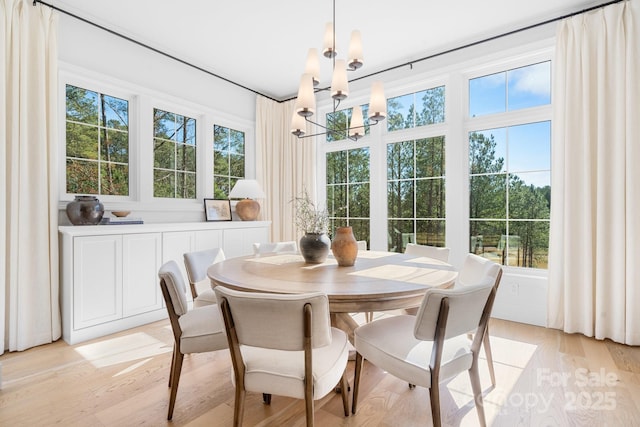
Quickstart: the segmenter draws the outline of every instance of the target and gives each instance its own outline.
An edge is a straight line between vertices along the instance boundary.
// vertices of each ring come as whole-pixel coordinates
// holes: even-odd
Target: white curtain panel
[[[57,119],[57,15],[49,8],[32,4],[32,0],[0,0],[1,7],[0,48],[0,146],[0,295],[2,350],[19,351],[58,339],[61,334],[59,306],[57,216]]]
[[[548,325],[571,333],[575,332],[599,339],[609,338],[620,343],[640,345],[640,105],[638,38],[630,2],[623,2],[564,20],[558,26],[556,51],[554,64],[551,229],[550,233]]]
[[[258,95],[256,102],[256,178],[265,191],[266,197],[262,207],[262,219],[271,221],[271,241],[297,241],[301,236],[296,229],[294,220],[295,210],[292,201],[306,190],[313,200],[315,200],[316,188],[316,147],[314,138],[299,139],[290,133],[291,120],[294,109],[294,101],[279,103]]]

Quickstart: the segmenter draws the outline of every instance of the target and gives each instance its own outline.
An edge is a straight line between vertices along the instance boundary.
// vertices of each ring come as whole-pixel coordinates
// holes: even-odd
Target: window
[[[370,179],[369,175],[370,157],[368,148],[353,149],[326,153],[327,174],[326,178],[327,186],[327,206],[330,222],[330,234],[334,235],[335,227],[351,226],[356,239],[369,241],[370,233]]]
[[[214,198],[219,199],[226,199],[230,191],[233,187],[238,179],[244,178],[245,174],[245,136],[244,132],[217,125],[214,125],[214,139],[213,144],[214,168],[213,172],[214,188]]]
[[[195,119],[154,108],[154,197],[192,199],[196,199],[196,123]]]
[[[411,128],[444,122],[445,116],[445,87],[441,86],[388,99],[387,104],[388,115],[387,124],[388,131],[392,131]]]
[[[514,125],[469,132],[470,226],[470,251],[508,266],[547,269],[548,262],[550,195],[550,175],[551,121],[533,121],[525,109],[550,103],[550,63],[546,62],[469,80],[469,115],[488,115],[516,110],[509,122],[521,122]]]
[[[338,141],[347,139],[348,135],[347,134],[353,108],[349,108],[347,109],[339,110],[332,112],[326,114],[326,122],[325,120],[327,131],[326,138],[326,142]],[[365,135],[369,135],[370,129],[368,115],[368,103],[361,106],[363,117],[363,121],[365,128]]]
[[[88,194],[128,196],[129,191],[129,101],[70,85],[66,85],[66,192],[73,194]]]
[[[429,138],[387,144],[387,183],[388,249],[392,251],[403,252],[408,242],[434,246],[445,246],[445,137],[440,136]]]

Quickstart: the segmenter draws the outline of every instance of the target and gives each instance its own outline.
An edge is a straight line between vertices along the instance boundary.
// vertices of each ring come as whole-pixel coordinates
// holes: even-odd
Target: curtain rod
[[[407,66],[412,67],[413,64],[451,53],[488,42],[504,37],[541,26],[588,12],[627,0],[612,0],[605,3],[593,6],[534,24],[480,40],[410,61],[365,75],[353,79],[348,82],[353,82],[381,74]],[[198,66],[160,50],[79,16],[41,0],[33,0],[33,6],[39,3],[74,18],[145,48],[190,67],[205,73],[253,93],[259,95],[276,102],[281,103],[296,99],[295,97],[279,100],[269,96]],[[316,92],[329,90],[329,86],[324,88],[317,89]]]

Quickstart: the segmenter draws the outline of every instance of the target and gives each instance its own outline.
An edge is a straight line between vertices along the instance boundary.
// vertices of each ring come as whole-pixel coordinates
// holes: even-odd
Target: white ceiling
[[[321,50],[325,23],[332,21],[332,0],[311,2],[299,0],[186,0],[54,0],[53,5],[115,31],[275,99],[285,99],[295,96],[308,50],[311,46]],[[365,64],[361,69],[348,75],[351,79],[447,50],[571,13],[605,2],[605,0],[392,0],[336,0],[336,38],[338,58],[345,58],[351,30],[358,29],[362,32]],[[330,61],[321,57],[321,86],[330,86]]]

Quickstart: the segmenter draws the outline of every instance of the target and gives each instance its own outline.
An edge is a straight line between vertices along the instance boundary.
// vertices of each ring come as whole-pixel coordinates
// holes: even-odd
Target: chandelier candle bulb
[[[352,31],[350,43],[349,48],[349,61],[348,65],[351,70],[355,70],[363,66],[363,51],[361,34],[359,30]]]
[[[325,27],[324,41],[323,46],[323,55],[327,58],[332,58],[337,55],[335,41],[334,36],[333,23],[327,23]]]
[[[291,133],[296,136],[300,137],[304,135],[306,131],[306,119],[295,110],[294,111],[292,116],[291,125]],[[296,108],[297,110],[297,105]]]
[[[331,87],[331,95],[333,99],[338,100],[342,100],[348,98],[348,85],[346,65],[345,60],[341,59],[337,59],[335,62],[335,67]]]
[[[313,79],[312,74],[304,73],[301,78],[298,95],[296,103],[297,105],[296,111],[300,116],[307,117],[311,117],[315,112],[315,97],[313,89]]]
[[[313,81],[313,86],[317,86],[319,83],[320,77],[320,70],[319,59],[317,51],[315,48],[310,48],[307,56],[307,60],[305,69],[304,73],[311,74]]]
[[[371,96],[369,106],[368,115],[369,119],[376,122],[385,119],[387,114],[386,107],[386,99],[384,94],[384,90],[382,82],[377,81],[372,84]]]
[[[364,136],[365,131],[364,127],[364,123],[362,110],[360,106],[354,106],[353,110],[349,130],[349,137],[350,137],[356,140]]]

